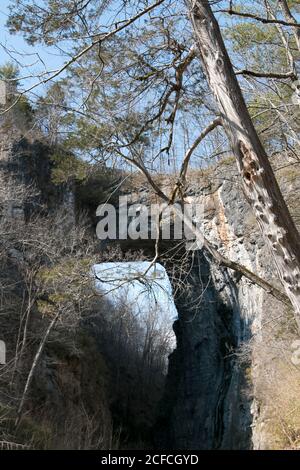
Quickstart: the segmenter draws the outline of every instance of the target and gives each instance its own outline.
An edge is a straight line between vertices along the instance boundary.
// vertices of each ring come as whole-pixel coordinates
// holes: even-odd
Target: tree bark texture
[[[206,75],[211,89],[218,103],[224,127],[236,159],[246,196],[252,208],[265,239],[271,250],[281,281],[294,308],[296,321],[300,330],[300,237],[283,197],[274,174],[267,155],[255,129],[248,110],[224,43],[218,23],[212,11],[208,0],[186,0],[189,10],[195,36]]]

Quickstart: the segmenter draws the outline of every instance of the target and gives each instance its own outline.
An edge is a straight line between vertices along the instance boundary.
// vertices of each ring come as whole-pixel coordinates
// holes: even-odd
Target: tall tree
[[[252,121],[218,24],[210,5],[224,6],[225,1],[185,0],[193,28],[188,27],[182,2],[167,0],[156,1],[151,4],[147,1],[100,2],[64,1],[60,4],[46,0],[41,4],[24,0],[13,7],[9,22],[11,29],[15,31],[21,30],[32,45],[38,42],[60,46],[67,40],[69,58],[60,69],[42,79],[41,84],[57,78],[63,72],[73,70],[69,77],[70,89],[75,83],[82,84],[80,91],[88,84],[88,91],[82,98],[82,106],[76,106],[76,113],[82,113],[94,122],[104,121],[109,124],[109,132],[100,132],[101,140],[99,147],[106,156],[116,155],[135,165],[154,183],[149,175],[158,156],[169,157],[184,134],[176,132],[186,116],[188,135],[192,126],[191,116],[198,118],[193,121],[194,129],[201,124],[211,131],[222,123],[235,156],[245,192],[273,256],[283,285],[296,313],[297,321],[300,329],[300,238],[277,183],[266,152]],[[299,26],[294,18],[271,17],[266,8],[260,13],[232,9],[233,2],[229,2],[229,9],[220,11],[266,25],[278,25],[298,33]],[[179,186],[185,184],[187,168],[191,161],[191,157],[208,133],[205,129],[198,137],[194,135],[189,150],[184,155],[177,184],[172,196],[171,203],[179,192]],[[219,107],[220,119],[214,120],[215,110],[212,100],[199,93],[199,82],[203,82],[201,68],[196,65],[197,50],[192,46],[191,28],[196,39],[201,61],[211,90]],[[287,80],[295,78],[295,69],[282,72],[257,72],[248,74],[274,79]],[[148,149],[151,142],[156,144],[156,151],[149,156]],[[80,94],[77,89],[71,100],[73,104]],[[203,123],[199,118],[204,109],[207,114]],[[86,128],[95,135],[94,127]],[[147,138],[147,149],[142,141]],[[94,76],[88,80],[88,72]]]
[[[219,26],[214,16],[208,0],[187,1],[190,11],[191,19],[197,43],[210,86],[218,103],[224,126],[232,147],[237,163],[246,196],[255,214],[259,225],[272,253],[283,285],[295,309],[298,324],[300,328],[300,237],[284,200],[266,153],[260,141],[251,119],[243,96],[222,37]]]

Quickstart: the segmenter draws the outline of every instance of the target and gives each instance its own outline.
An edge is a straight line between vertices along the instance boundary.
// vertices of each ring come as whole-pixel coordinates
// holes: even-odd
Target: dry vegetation
[[[31,204],[32,196],[36,197],[36,191],[10,180],[5,176],[6,191],[0,194],[1,217],[0,222],[1,239],[0,244],[0,317],[1,337],[7,345],[7,364],[0,367],[0,447],[7,448],[109,449],[126,446],[139,447],[143,441],[151,445],[151,429],[155,415],[154,408],[161,394],[168,351],[168,339],[148,324],[147,334],[142,334],[141,327],[129,304],[113,306],[94,288],[91,278],[91,267],[96,262],[111,260],[122,260],[123,255],[118,249],[112,250],[100,257],[86,220],[79,217],[76,225],[68,212],[62,209],[48,215],[36,209],[25,223],[23,209],[25,203]],[[141,253],[127,254],[132,259],[140,259]]]
[[[264,321],[258,332],[254,335],[250,341],[242,346],[238,354],[241,365],[245,368],[249,388],[244,392],[249,395],[250,400],[255,400],[254,414],[255,438],[259,438],[258,448],[276,450],[283,449],[300,450],[300,364],[295,363],[295,359],[299,358],[299,345],[293,349],[293,344],[298,338],[297,328],[291,311],[284,309],[279,309],[274,303],[271,316]]]

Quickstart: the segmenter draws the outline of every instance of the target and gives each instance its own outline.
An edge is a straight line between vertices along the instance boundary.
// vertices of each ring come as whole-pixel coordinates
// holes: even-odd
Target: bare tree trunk
[[[296,62],[293,55],[290,45],[289,37],[286,34],[282,25],[276,24],[275,25],[275,26],[278,32],[282,42],[286,50],[287,56],[293,76],[292,78],[293,82],[297,82],[299,78],[298,76],[298,72]],[[275,13],[273,12],[271,7],[268,1],[266,1],[266,8],[272,19],[276,19]],[[300,37],[300,35],[299,37],[299,42],[297,42],[297,45],[300,52]],[[299,36],[300,34],[300,30],[298,31],[298,28],[294,28],[296,29],[296,38],[299,31]]]
[[[279,0],[279,4],[283,12],[287,22],[292,23],[297,23],[296,19],[294,17],[291,12],[287,2],[286,0]],[[300,28],[294,27],[293,26],[294,35],[297,46],[299,51],[300,51]]]
[[[45,346],[46,343],[51,331],[55,324],[60,314],[59,309],[58,311],[49,324],[46,331],[43,336],[41,340],[33,361],[29,372],[21,399],[18,409],[17,413],[17,417],[15,422],[15,426],[18,427],[19,424],[22,417],[23,410],[28,391],[31,384],[32,380],[35,370]]]
[[[194,32],[204,67],[210,87],[218,103],[225,130],[230,141],[233,152],[236,158],[246,196],[254,212],[265,239],[271,249],[280,278],[288,296],[295,310],[295,315],[298,326],[300,329],[300,237],[284,200],[263,146],[260,141],[251,119],[242,93],[231,63],[217,22],[212,11],[208,0],[187,0]]]

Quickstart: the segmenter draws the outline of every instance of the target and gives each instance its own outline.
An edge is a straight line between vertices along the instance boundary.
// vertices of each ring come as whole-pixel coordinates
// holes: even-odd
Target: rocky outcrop
[[[52,173],[54,166],[53,155],[59,149],[46,143],[41,133],[36,130],[32,123],[33,111],[27,101],[20,101],[0,117],[0,172],[3,177],[10,178],[17,183],[26,187],[26,194],[23,195],[24,203],[13,199],[9,201],[8,215],[28,220],[31,213],[53,213],[62,209],[68,214],[71,223],[75,223],[75,206],[74,185],[70,183],[55,184],[52,180]],[[17,94],[15,86],[0,79],[0,109],[7,107],[13,103]]]
[[[219,267],[200,251],[194,257],[186,288],[190,295],[182,294],[177,299],[179,318],[173,327],[177,337],[177,348],[171,356],[165,396],[162,404],[158,425],[159,443],[163,447],[190,449],[250,449],[272,448],[265,424],[266,414],[256,395],[257,383],[261,382],[264,366],[263,359],[259,354],[260,345],[267,341],[269,332],[266,324],[271,324],[276,317],[287,314],[283,306],[260,288],[233,272]],[[255,220],[244,198],[236,176],[234,162],[228,160],[214,168],[192,175],[187,195],[190,201],[203,203],[205,208],[203,229],[206,235],[225,256],[240,263],[270,281],[275,285],[280,286],[270,255],[256,226]],[[298,188],[295,179],[280,169],[278,175],[284,192],[291,197]],[[250,343],[252,352],[241,360],[241,347],[245,349]]]
[[[243,388],[246,384],[243,376],[243,372],[236,364],[236,360],[233,354],[246,330],[240,318],[236,287],[232,281],[224,273],[220,275],[212,264],[208,262],[202,254],[197,253],[189,279],[191,290],[190,295],[177,301],[179,317],[174,326],[177,339],[177,347],[171,356],[165,396],[162,405],[159,419],[160,439],[164,447],[187,449],[240,448],[250,448],[250,403],[243,395]]]
[[[171,243],[161,243],[160,248],[160,262],[164,264],[174,282],[175,299],[179,316],[174,325],[178,345],[170,358],[165,390],[155,428],[156,447],[178,449],[262,449],[274,447],[274,436],[270,435],[268,403],[261,398],[261,389],[265,386],[264,372],[266,355],[261,346],[269,342],[270,335],[274,336],[274,323],[277,318],[287,318],[288,313],[283,306],[260,288],[236,273],[220,267],[201,250],[185,254],[185,262],[180,271],[185,275],[179,289],[172,269],[182,263],[182,251],[170,261],[170,256],[164,256],[164,251],[170,252]],[[39,365],[32,389],[32,400],[29,404],[34,413],[37,404],[49,402],[57,417],[66,422],[76,414],[80,418],[71,423],[73,429],[79,426],[86,427],[86,407],[90,408],[87,418],[105,414],[109,436],[104,439],[111,439],[111,419],[122,416],[121,424],[125,422],[132,427],[129,433],[140,438],[143,429],[147,428],[145,439],[148,443],[153,417],[150,400],[154,397],[143,390],[137,404],[129,390],[137,388],[127,365],[122,365],[121,378],[128,383],[124,400],[124,387],[109,379],[105,376],[113,363],[121,370],[119,357],[114,362],[107,353],[109,365],[101,363],[104,357],[99,347],[100,329],[94,321],[81,348],[59,350],[61,342],[48,345]],[[255,219],[244,198],[236,173],[235,162],[229,159],[212,168],[191,172],[185,197],[189,202],[200,203],[204,206],[203,229],[208,239],[227,257],[245,266],[280,287],[270,255],[256,226]],[[30,207],[16,207],[24,216],[36,206],[46,205],[48,212],[63,206],[75,221],[74,194],[68,187],[57,187],[51,181],[51,152],[48,146],[34,140],[26,139],[20,135],[12,142],[3,126],[0,160],[1,169],[16,175],[26,184],[34,184],[40,191],[40,195]],[[291,166],[283,165],[279,160],[274,162],[280,184],[296,221],[300,220],[298,207],[299,178]],[[158,202],[146,185],[139,183],[125,189],[133,202]],[[122,251],[142,249],[146,255],[153,257],[154,241],[130,241],[122,242]],[[103,391],[110,384],[113,391],[120,387],[112,405]],[[95,363],[101,369],[91,382],[88,377]],[[131,425],[133,410],[142,410],[134,414],[147,417]],[[244,347],[251,344],[251,353],[240,359]],[[63,443],[66,448],[77,447],[82,444],[73,441]],[[58,435],[55,445],[59,446],[64,434],[64,429]],[[167,192],[166,177],[162,177],[161,184]],[[161,381],[156,395],[155,402],[161,392]],[[270,363],[276,357],[268,351]],[[279,334],[277,321],[275,333]],[[286,329],[291,330],[291,321]]]

